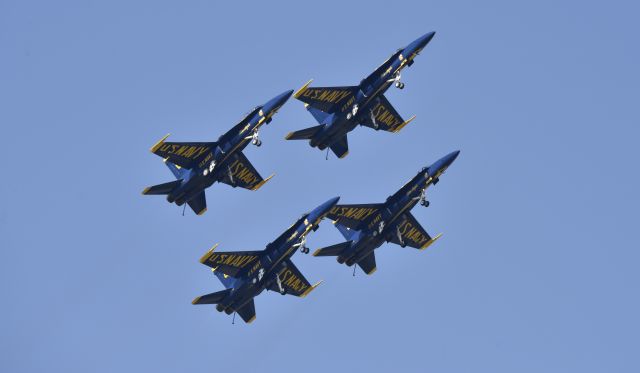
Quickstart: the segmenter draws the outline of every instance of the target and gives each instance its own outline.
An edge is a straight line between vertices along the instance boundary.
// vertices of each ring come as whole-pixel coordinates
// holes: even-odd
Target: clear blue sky
[[[4,176],[0,185],[0,370],[5,372],[224,371],[386,371],[394,369],[410,372],[639,372],[638,350],[639,316],[638,177],[640,30],[635,2],[535,1],[299,2],[220,3],[209,1],[40,1],[0,1],[0,119]],[[190,305],[191,298],[223,287],[197,259],[217,241],[221,250],[259,250],[304,212],[336,194],[346,203],[381,202],[426,165],[456,148],[462,153],[437,186],[430,190],[431,207],[414,209],[416,217],[432,234],[444,232],[443,238],[425,252],[385,244],[378,252],[378,271],[369,278],[329,259],[295,254],[293,260],[310,281],[326,281],[305,299],[266,293],[256,299],[257,319],[252,325],[236,324],[210,307]],[[291,100],[262,132],[264,146],[247,148],[246,155],[263,175],[278,174],[257,193],[216,185],[208,190],[209,211],[201,218],[168,203],[161,197],[141,197],[144,186],[172,180],[172,175],[148,148],[169,131],[174,141],[214,141],[250,108],[287,89],[296,89],[313,77],[317,86],[355,85],[397,49],[432,29],[438,34],[404,75],[405,91],[391,90],[386,96],[406,118],[416,113],[417,119],[396,135],[358,128],[349,137],[351,154],[340,162],[300,142],[284,142],[284,134],[316,123],[300,102]],[[308,240],[312,249],[344,240],[327,222]]]

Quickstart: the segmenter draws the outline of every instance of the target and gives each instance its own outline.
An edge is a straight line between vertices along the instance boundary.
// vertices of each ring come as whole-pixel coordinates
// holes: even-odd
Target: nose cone
[[[408,56],[414,53],[416,53],[423,49],[431,40],[434,36],[436,32],[430,32],[413,41],[407,48],[406,48],[409,53],[404,52]]]
[[[281,106],[283,106],[293,93],[293,90],[289,90],[273,98],[266,103],[263,107],[263,111],[266,115],[267,113],[272,114],[276,112]]]
[[[336,205],[340,198],[341,197],[335,197],[325,202],[316,208],[309,214],[309,218],[308,220],[312,222],[317,220],[318,219],[323,217]]]
[[[428,172],[430,176],[435,177],[439,177],[454,161],[458,156],[461,151],[457,150],[448,154],[437,161],[428,168]]]
[[[422,36],[416,40],[416,42],[420,47],[420,49],[424,48],[431,40],[435,35],[435,31],[432,31]]]

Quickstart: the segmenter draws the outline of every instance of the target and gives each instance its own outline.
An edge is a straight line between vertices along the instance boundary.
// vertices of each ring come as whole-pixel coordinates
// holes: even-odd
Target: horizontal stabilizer
[[[368,276],[372,274],[377,270],[374,252],[372,251],[371,253],[359,261],[357,264]]]
[[[205,213],[207,210],[206,198],[204,190],[192,198],[188,201],[187,202],[190,207],[197,215],[201,215]]]
[[[349,152],[348,147],[348,143],[347,136],[345,135],[337,141],[331,145],[330,144],[330,148],[338,158],[343,158],[348,155]]]
[[[316,135],[324,126],[323,124],[316,126],[292,132],[286,135],[285,139],[288,140],[305,140],[310,139]]]
[[[164,195],[169,194],[177,187],[182,183],[182,178],[174,181],[161,184],[145,188],[142,193],[144,195]]]
[[[338,256],[350,247],[353,241],[347,241],[342,243],[341,243],[316,250],[313,254],[313,256]]]
[[[246,322],[244,323],[250,323],[254,321],[256,317],[255,307],[254,300],[252,299],[244,305],[238,309],[236,311],[241,318]]]
[[[192,304],[217,304],[224,300],[225,297],[231,293],[231,289],[224,290],[197,297],[192,301]]]

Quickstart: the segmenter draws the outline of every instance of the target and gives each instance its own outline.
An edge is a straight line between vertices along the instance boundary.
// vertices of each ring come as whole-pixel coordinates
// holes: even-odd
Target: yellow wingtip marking
[[[198,297],[194,298],[191,303],[194,305],[198,303],[201,298],[199,295]]]
[[[307,88],[311,83],[312,83],[313,79],[311,79],[297,91],[294,94],[294,98],[298,98]]]
[[[375,267],[369,272],[365,274],[370,275],[371,275],[377,271],[377,267]]]
[[[321,250],[320,249],[316,249],[312,254],[313,257],[314,255],[314,257],[318,255]]]
[[[416,116],[414,114],[411,118],[404,122],[396,128],[393,132],[396,133],[398,132],[408,124],[415,119]]]
[[[217,247],[218,247],[219,243],[217,243],[211,248],[200,258],[200,262],[204,264],[210,257],[214,252]]]
[[[294,132],[291,132],[289,133],[285,136],[285,140],[288,140],[293,136]]]
[[[341,159],[345,157],[349,154],[349,151],[345,152],[342,156],[338,157]]]
[[[275,176],[275,173],[274,173],[262,181],[252,188],[253,191],[255,191],[259,189],[274,176]]]
[[[152,187],[147,187],[142,191],[142,195],[145,195],[151,188]]]
[[[433,238],[424,244],[420,249],[420,250],[424,250],[427,248],[442,236],[442,233],[439,233]]]
[[[320,280],[320,281],[308,288],[301,296],[302,298],[307,296],[307,295],[321,284],[322,284],[324,280]]]
[[[197,215],[201,216],[202,215],[207,211],[207,210],[206,206],[202,211],[200,211]]]
[[[249,324],[253,322],[256,318],[255,314],[252,318],[247,321],[247,324]]]
[[[151,147],[150,151],[153,153],[159,148],[161,147],[164,142],[170,135],[170,133],[169,133],[161,139],[155,144]]]

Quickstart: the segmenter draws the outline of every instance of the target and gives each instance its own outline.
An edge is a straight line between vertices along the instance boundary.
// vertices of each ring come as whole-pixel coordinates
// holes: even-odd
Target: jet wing
[[[214,269],[215,272],[219,272],[232,277],[238,277],[238,273],[248,270],[252,264],[257,262],[262,251],[249,251],[227,252],[215,252],[216,245],[205,254],[205,255],[201,257],[200,262]]]
[[[253,109],[236,125],[224,134],[219,138],[218,143],[226,143],[235,136],[244,132],[248,129],[247,126],[248,122],[262,109],[262,106],[258,106]]]
[[[190,207],[197,215],[201,215],[205,213],[207,209],[205,192],[203,191],[197,195],[193,198],[187,202]]]
[[[367,221],[371,216],[382,208],[383,204],[355,204],[351,205],[335,205],[326,216],[328,218],[350,229],[359,229],[363,222]]]
[[[312,286],[289,259],[284,262],[285,267],[286,268],[279,273],[280,285],[276,281],[269,286],[269,290],[275,291],[300,297],[304,297],[315,288],[320,285],[321,281]],[[282,289],[279,289],[281,285]]]
[[[406,121],[405,121],[389,102],[383,94],[378,97],[378,102],[374,104],[372,109],[367,113],[361,114],[360,124],[377,130],[382,130],[392,132],[398,132],[415,118],[415,116]]]
[[[354,86],[330,87],[309,87],[305,85],[293,96],[297,99],[316,109],[326,113],[333,113],[339,110],[344,105],[356,94],[360,87]]]
[[[438,239],[442,235],[440,234],[433,238],[429,235],[410,212],[405,212],[399,219],[400,222],[397,226],[397,230],[395,235],[388,241],[402,246],[409,246],[421,250],[425,249]]]
[[[151,148],[151,152],[180,167],[184,168],[191,169],[213,149],[217,146],[217,142],[166,142],[165,139],[170,135],[167,135]]]
[[[273,177],[273,174],[264,180],[257,171],[242,152],[236,152],[231,157],[227,171],[224,177],[220,181],[233,187],[239,187],[251,190],[256,190]]]

